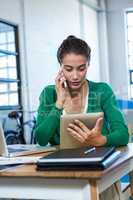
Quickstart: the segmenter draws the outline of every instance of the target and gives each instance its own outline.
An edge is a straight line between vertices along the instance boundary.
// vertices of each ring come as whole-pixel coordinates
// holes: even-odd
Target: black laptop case
[[[39,160],[37,163],[37,169],[40,170],[84,170],[91,169],[96,170],[100,169],[101,170],[105,169],[111,165],[120,155],[120,151],[115,151],[115,148],[113,147],[99,147],[94,150],[87,153],[84,153],[90,149],[87,147],[81,147],[83,148],[71,149],[65,149],[54,152],[47,156],[40,159]]]

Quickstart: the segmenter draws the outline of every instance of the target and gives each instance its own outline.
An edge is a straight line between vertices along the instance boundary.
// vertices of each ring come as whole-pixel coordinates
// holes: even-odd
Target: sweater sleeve
[[[60,120],[60,116],[62,112],[62,109],[58,109],[55,105],[55,100],[56,102],[55,95],[55,90],[52,88],[46,87],[42,92],[39,99],[40,103],[39,105],[37,119],[35,131],[36,136],[37,140],[38,143],[43,146],[48,144],[49,143],[53,145],[58,144],[59,144],[59,132]]]
[[[124,118],[121,112],[118,108],[116,99],[114,94],[112,90],[108,85],[104,83],[103,87],[102,98],[102,106],[104,113],[106,121],[107,120],[109,128],[109,134],[106,135],[107,141],[106,146],[117,146],[126,145],[128,142],[129,138],[128,129],[125,123]]]

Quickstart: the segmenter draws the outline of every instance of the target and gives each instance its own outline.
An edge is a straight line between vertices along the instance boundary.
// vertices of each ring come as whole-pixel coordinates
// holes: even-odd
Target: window
[[[4,22],[0,20],[0,109],[7,109],[19,107],[21,106],[21,98],[20,91],[21,93],[20,87],[21,89],[20,74],[19,58],[18,41],[18,30],[17,26],[7,23]]]
[[[130,79],[130,95],[132,99],[133,97],[133,11],[131,12],[132,11],[126,13],[127,29],[127,38],[128,42],[127,40],[128,44],[128,64]]]

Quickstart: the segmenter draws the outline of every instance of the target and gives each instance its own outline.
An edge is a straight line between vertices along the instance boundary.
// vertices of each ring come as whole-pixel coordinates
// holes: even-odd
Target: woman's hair
[[[90,62],[90,58],[91,50],[87,43],[83,40],[72,35],[69,36],[64,40],[63,41],[59,48],[58,47],[57,56],[58,62],[61,64],[63,57],[67,54],[73,53],[77,55],[82,55],[86,57],[89,64]]]

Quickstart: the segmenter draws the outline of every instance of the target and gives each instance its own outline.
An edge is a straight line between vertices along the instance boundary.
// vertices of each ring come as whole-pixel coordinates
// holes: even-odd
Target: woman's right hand
[[[56,103],[56,107],[60,108],[64,108],[63,107],[66,97],[68,88],[67,89],[66,79],[64,75],[62,70],[60,70],[55,80],[56,87],[57,99]],[[64,83],[65,81],[65,85]]]

